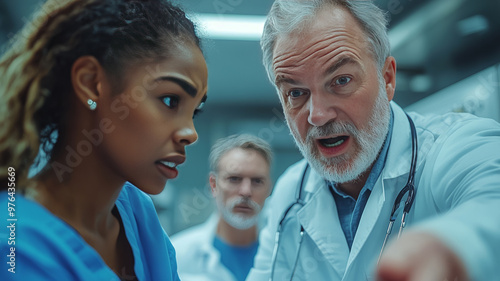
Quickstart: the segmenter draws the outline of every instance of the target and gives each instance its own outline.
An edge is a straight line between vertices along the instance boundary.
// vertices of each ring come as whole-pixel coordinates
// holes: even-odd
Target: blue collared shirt
[[[373,188],[384,167],[388,149],[390,144],[390,140],[392,135],[393,121],[393,114],[391,108],[391,112],[388,133],[382,149],[369,175],[367,180],[360,193],[357,200],[344,192],[336,188],[335,183],[331,182],[327,182],[328,186],[333,190],[332,194],[336,203],[339,220],[350,250],[365,206]]]

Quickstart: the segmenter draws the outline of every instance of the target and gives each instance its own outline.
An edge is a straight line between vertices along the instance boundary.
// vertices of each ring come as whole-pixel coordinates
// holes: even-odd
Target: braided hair
[[[163,0],[48,0],[35,15],[33,19],[12,41],[10,47],[0,60],[0,141],[0,190],[7,189],[7,179],[9,167],[13,167],[17,171],[18,187],[27,177],[27,173],[41,149],[49,159],[63,134],[65,110],[73,90],[71,82],[71,67],[77,58],[88,55],[96,58],[113,81],[112,86],[116,88],[123,84],[121,78],[127,65],[143,59],[164,59],[169,56],[168,49],[180,43],[190,43],[200,47],[200,41],[196,34],[194,26],[182,10]]]

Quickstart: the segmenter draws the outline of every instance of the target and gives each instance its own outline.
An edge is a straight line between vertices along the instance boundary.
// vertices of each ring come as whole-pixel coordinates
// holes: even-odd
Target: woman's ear
[[[104,70],[95,57],[91,56],[84,56],[77,59],[73,64],[71,71],[71,80],[73,88],[78,100],[82,102],[84,106],[92,110],[95,110],[99,100],[99,98],[102,93],[102,80],[105,79]]]

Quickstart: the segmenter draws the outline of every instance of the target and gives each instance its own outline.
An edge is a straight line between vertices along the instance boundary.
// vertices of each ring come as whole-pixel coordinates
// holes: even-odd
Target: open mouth
[[[318,142],[323,146],[327,148],[330,148],[337,147],[343,144],[349,137],[347,136],[338,136],[338,137],[322,139],[319,139]]]
[[[173,169],[176,168],[177,164],[172,162],[164,161],[157,161],[160,163],[168,167]]]
[[[163,176],[164,176],[169,179],[171,179],[176,178],[178,174],[178,170],[176,169],[177,165],[177,164],[172,162],[166,161],[158,161],[156,162],[155,162],[157,167]]]

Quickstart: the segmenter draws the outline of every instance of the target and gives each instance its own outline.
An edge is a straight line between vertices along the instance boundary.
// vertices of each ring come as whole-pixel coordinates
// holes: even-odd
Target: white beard
[[[380,86],[378,95],[366,130],[359,130],[351,123],[330,122],[320,127],[311,127],[307,133],[306,139],[303,143],[297,129],[295,124],[287,119],[287,123],[298,147],[302,154],[317,173],[327,180],[339,183],[344,183],[357,180],[375,161],[383,145],[388,132],[390,119],[390,107],[383,81],[379,77],[379,82]],[[345,155],[329,158],[324,157],[318,150],[315,139],[328,136],[334,134],[344,134],[348,133],[353,141],[356,142],[359,149],[355,155]]]
[[[228,224],[237,229],[243,230],[248,229],[257,224],[259,218],[258,215],[260,212],[261,208],[259,204],[247,198],[241,197],[228,200],[225,205],[222,201],[222,196],[218,196],[216,202],[217,200],[217,205],[222,217]],[[254,210],[255,214],[251,216],[246,216],[242,214],[236,213],[233,212],[234,206],[245,203]]]

